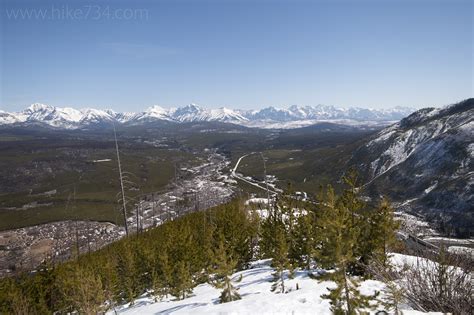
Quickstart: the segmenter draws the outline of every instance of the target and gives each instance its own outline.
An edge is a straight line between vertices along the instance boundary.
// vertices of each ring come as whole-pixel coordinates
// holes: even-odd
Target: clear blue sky
[[[194,102],[206,107],[259,108],[264,106],[311,105],[320,104],[384,108],[400,105],[418,107],[447,104],[473,96],[473,1],[442,0],[320,1],[224,0],[220,1],[179,0],[88,2],[9,1],[1,0],[1,87],[0,108],[9,111],[21,110],[34,101],[59,106],[110,108],[120,111],[137,111],[154,104],[165,106],[180,106]],[[34,15],[21,17],[19,9]],[[78,9],[80,17],[74,17],[71,11]]]

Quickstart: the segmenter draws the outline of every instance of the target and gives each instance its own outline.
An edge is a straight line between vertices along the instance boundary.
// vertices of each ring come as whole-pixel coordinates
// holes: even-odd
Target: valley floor
[[[328,292],[327,288],[336,286],[332,281],[319,281],[311,279],[306,271],[297,271],[294,278],[285,282],[289,292],[285,294],[277,294],[270,291],[273,270],[270,266],[270,259],[253,262],[250,269],[238,272],[233,275],[233,279],[239,279],[242,275],[242,280],[234,285],[238,288],[242,299],[234,302],[219,304],[220,291],[208,284],[202,284],[194,288],[192,296],[183,300],[177,300],[170,298],[155,302],[153,298],[144,296],[135,301],[134,305],[126,305],[115,308],[118,314],[252,314],[331,314],[329,300],[320,297]],[[373,280],[368,280],[361,283],[361,293],[366,294],[372,294],[376,291],[381,291],[384,287],[383,283]],[[397,265],[412,261],[416,257],[396,254],[392,258]],[[401,307],[404,315],[426,314],[411,309],[406,305]],[[113,310],[107,314],[114,314]],[[442,314],[440,313],[428,313],[432,314]],[[295,290],[298,284],[299,289]]]

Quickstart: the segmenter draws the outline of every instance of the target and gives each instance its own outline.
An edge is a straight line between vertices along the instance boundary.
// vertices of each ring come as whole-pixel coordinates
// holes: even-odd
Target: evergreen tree
[[[129,243],[124,243],[119,249],[117,261],[117,276],[118,276],[116,289],[118,290],[116,295],[120,297],[121,300],[125,302],[129,302],[133,304],[134,299],[141,293],[139,290],[140,285],[139,282],[139,278],[136,274],[135,265],[135,259],[133,250]]]
[[[270,258],[273,256],[273,252],[276,245],[274,235],[276,226],[275,222],[271,217],[267,217],[262,221],[260,229],[259,247],[260,253],[261,258]]]
[[[275,252],[278,246],[276,236],[278,232],[283,226],[284,230],[283,214],[282,212],[284,205],[279,197],[276,199],[276,205],[273,210],[263,221],[261,225],[260,233],[260,240],[259,245],[261,253],[263,258],[274,258]],[[288,246],[286,238],[287,238],[286,231],[284,231],[285,241],[286,246]]]
[[[193,286],[194,286],[191,273],[190,274],[190,269],[189,264],[181,260],[176,263],[175,269],[173,275],[172,281],[171,292],[177,299],[185,299],[192,291]]]
[[[170,292],[170,287],[172,280],[173,270],[170,264],[168,255],[167,250],[162,250],[158,255],[158,267],[159,271],[157,284],[155,288],[154,287],[154,292],[155,296],[160,297],[167,297]]]
[[[155,247],[144,247],[142,251],[145,259],[141,263],[143,264],[146,271],[144,274],[146,283],[146,288],[152,289],[153,293],[152,294],[156,303],[161,296],[160,292],[163,285],[160,278],[160,271],[158,262],[158,258],[159,248]]]
[[[275,272],[273,274],[273,279],[272,292],[281,293],[285,293],[285,270],[289,270],[289,277],[293,279],[293,274],[294,270],[288,258],[288,245],[286,232],[284,226],[280,225],[275,231],[275,248],[273,252],[272,261],[272,265],[275,269]]]
[[[35,310],[36,313],[45,313],[56,303],[60,293],[55,285],[57,278],[54,267],[48,260],[39,267],[35,277],[31,278],[26,274],[24,276],[27,281],[22,287],[25,296],[29,296],[32,303],[31,305]]]
[[[372,244],[373,258],[381,262],[383,266],[387,267],[388,263],[388,249],[397,243],[396,231],[399,227],[399,222],[395,220],[393,209],[390,205],[390,203],[387,198],[383,198],[380,204],[373,212],[371,217],[370,236],[370,246]]]
[[[403,315],[399,308],[400,304],[401,304],[405,297],[405,293],[403,289],[397,285],[394,281],[385,281],[385,287],[383,290],[384,296],[384,300],[380,301],[383,306],[388,310],[393,310],[394,315]]]
[[[116,269],[116,262],[113,253],[109,253],[105,259],[101,259],[98,263],[102,266],[99,276],[101,276],[101,281],[103,286],[105,299],[110,302],[110,306],[115,312],[115,302],[119,299],[114,294],[116,290],[118,283],[118,279]]]
[[[215,245],[214,235],[216,228],[214,223],[212,220],[212,216],[205,212],[202,216],[202,224],[200,227],[201,231],[198,236],[198,242],[200,250],[200,263],[205,267],[203,268],[206,272],[204,274],[200,274],[201,277],[196,281],[200,282],[207,282],[209,274],[209,270],[212,269],[214,252],[213,249]]]
[[[314,246],[315,246],[314,241],[313,232],[314,234],[313,224],[314,220],[312,211],[310,209],[310,205],[307,203],[304,208],[307,209],[308,214],[300,215],[297,219],[297,224],[296,228],[292,232],[294,243],[293,254],[295,264],[300,267],[308,270],[311,268],[312,254]]]
[[[70,311],[74,311],[85,314],[96,314],[102,311],[102,305],[105,298],[101,279],[93,270],[77,265],[71,265],[59,282],[64,299],[73,307]]]
[[[338,202],[340,207],[342,207],[350,214],[350,220],[346,224],[346,228],[351,229],[353,232],[354,241],[352,246],[353,256],[354,260],[348,264],[348,271],[352,274],[362,275],[365,271],[364,267],[369,262],[371,254],[371,249],[366,246],[370,241],[370,216],[371,212],[367,210],[366,204],[361,199],[359,195],[358,180],[358,173],[352,169],[343,177],[343,181],[346,185],[346,188],[343,192]]]
[[[275,269],[275,272],[273,274],[273,282],[271,289],[272,292],[281,293],[285,293],[285,283],[284,279],[285,275],[285,270],[290,269],[290,274],[293,271],[289,262],[288,255],[288,247],[285,230],[284,226],[280,225],[275,232],[275,247],[273,252],[272,261],[272,265]]]
[[[223,289],[220,296],[220,303],[224,303],[233,301],[241,299],[237,289],[232,284],[231,276],[236,267],[237,263],[228,255],[224,242],[221,237],[219,245],[214,252],[215,272],[213,280],[212,278],[212,283],[216,288]]]
[[[277,210],[282,216],[277,217],[277,221],[282,220],[286,229],[286,238],[288,250],[288,259],[292,266],[299,264],[301,260],[300,245],[302,245],[298,243],[298,234],[301,233],[296,214],[297,208],[297,203],[294,197],[294,191],[292,188],[291,184],[288,184],[287,192],[282,196],[277,204]]]
[[[343,264],[341,268],[331,275],[331,279],[336,282],[336,288],[332,289],[329,289],[330,293],[321,297],[330,299],[331,303],[331,311],[337,315],[353,315],[363,313],[359,309],[370,308],[369,301],[376,298],[373,296],[367,296],[360,293],[358,289],[359,283],[356,279],[348,276],[347,272],[344,268]]]
[[[356,314],[358,309],[368,307],[369,297],[362,295],[358,290],[358,281],[349,277],[349,266],[355,262],[354,248],[356,244],[359,231],[352,223],[354,219],[352,210],[347,205],[347,200],[337,198],[332,187],[328,187],[326,198],[322,202],[324,206],[324,216],[320,218],[320,226],[324,228],[324,232],[320,239],[321,243],[316,252],[318,259],[334,266],[335,271],[329,275],[330,279],[336,282],[336,288],[330,289],[330,293],[324,297],[331,299],[332,311],[336,314]]]
[[[6,277],[0,284],[0,314],[8,314],[23,315],[32,314],[36,313],[35,308],[33,306],[33,302],[28,295],[26,295],[24,291],[19,284],[14,279]]]

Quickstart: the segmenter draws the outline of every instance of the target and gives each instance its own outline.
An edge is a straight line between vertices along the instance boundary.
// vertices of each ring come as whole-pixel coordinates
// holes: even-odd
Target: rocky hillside
[[[438,228],[458,236],[469,236],[474,229],[474,99],[468,99],[462,102],[439,109],[427,108],[418,111],[389,127],[384,129],[370,139],[353,154],[352,162],[360,171],[366,183],[365,187],[371,196],[376,196],[385,192],[401,209],[421,215],[432,222],[436,222]]]

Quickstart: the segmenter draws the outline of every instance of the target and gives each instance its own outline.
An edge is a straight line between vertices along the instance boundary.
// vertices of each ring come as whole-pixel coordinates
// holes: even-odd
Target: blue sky
[[[259,108],[266,106],[311,105],[320,104],[384,108],[401,105],[419,107],[445,105],[473,96],[473,1],[386,0],[378,1],[299,1],[245,0],[201,1],[197,0],[115,1],[54,1],[15,1],[1,0],[1,83],[0,108],[9,111],[21,110],[32,102],[39,102],[60,106],[111,108],[120,111],[136,111],[157,104],[167,107],[197,103],[206,107]]]

